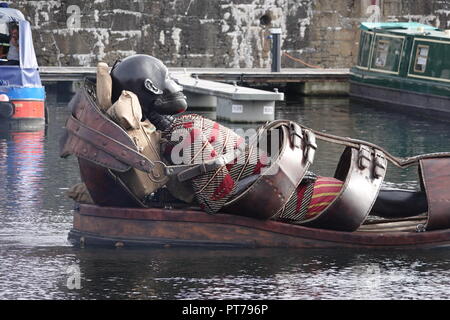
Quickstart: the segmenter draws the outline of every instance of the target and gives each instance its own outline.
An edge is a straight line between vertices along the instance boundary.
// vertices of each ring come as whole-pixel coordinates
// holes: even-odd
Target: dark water
[[[64,105],[54,104],[50,106],[50,123],[47,129],[30,131],[4,130],[0,131],[0,299],[448,299],[450,291],[450,249],[412,251],[328,250],[212,250],[152,249],[148,250],[72,248],[66,239],[72,223],[72,201],[65,196],[68,187],[80,181],[75,158],[60,159],[58,155],[58,143],[68,112]],[[448,123],[423,119],[412,114],[391,113],[350,103],[347,98],[333,99],[299,99],[277,109],[277,117],[297,120],[310,127],[328,132],[367,140],[386,148],[395,155],[404,156],[450,149],[450,132]],[[317,173],[331,175],[343,148],[321,143],[314,168]],[[388,184],[414,189],[418,186],[416,169],[400,170],[389,167]],[[72,280],[74,270],[80,270],[79,287]]]

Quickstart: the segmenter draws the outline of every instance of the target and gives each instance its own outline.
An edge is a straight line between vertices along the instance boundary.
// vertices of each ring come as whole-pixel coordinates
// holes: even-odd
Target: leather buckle
[[[313,132],[309,131],[311,130],[304,130],[305,142],[306,145],[304,151],[304,156],[307,161],[311,164],[313,163],[315,155],[317,148],[316,138]]]
[[[203,163],[201,164],[189,165],[181,166],[175,169],[171,175],[176,174],[177,178],[180,182],[183,182],[194,178],[199,175],[206,173],[208,170],[207,166]]]
[[[301,148],[303,137],[302,129],[301,128],[297,123],[291,122],[290,125],[289,129],[290,133],[290,137],[291,145],[296,148]]]
[[[379,177],[383,176],[384,172],[385,172],[387,167],[387,163],[386,158],[382,152],[378,150],[375,150],[374,161],[374,174],[375,178],[379,178]]]
[[[239,147],[238,149],[211,160],[209,160],[199,164],[177,165],[167,166],[165,169],[165,174],[169,176],[176,175],[178,180],[181,182],[189,180],[198,176],[217,169],[222,167],[234,160],[243,152]]]
[[[370,148],[364,145],[360,145],[360,147],[358,157],[358,167],[362,170],[368,168],[372,159],[371,157],[371,153],[372,153]]]

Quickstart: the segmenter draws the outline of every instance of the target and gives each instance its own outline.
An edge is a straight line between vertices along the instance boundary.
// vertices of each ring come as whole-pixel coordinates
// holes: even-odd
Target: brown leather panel
[[[80,175],[95,203],[102,206],[109,205],[119,207],[143,207],[142,202],[133,195],[120,179],[112,172],[108,168],[124,173],[132,167],[145,171],[151,170],[151,164],[149,160],[138,152],[137,148],[126,132],[108,118],[98,109],[93,100],[89,95],[86,88],[81,88],[73,98],[69,105],[72,111],[72,115],[66,123],[66,132],[60,142],[60,156],[65,157],[72,154],[78,157]]]
[[[84,88],[81,88],[69,104],[69,107],[72,111],[72,115],[87,126],[103,133],[104,134],[113,138],[119,142],[135,149],[134,145],[128,135],[122,128],[107,117],[97,108],[95,103]]]
[[[426,226],[425,225],[426,230],[433,230],[449,228],[450,226],[450,194],[449,190],[450,182],[450,158],[437,158],[435,159],[424,159],[420,160],[421,177],[427,197],[428,205],[428,220]]]
[[[311,163],[306,161],[304,149],[309,148],[304,142],[302,132],[295,134],[294,129],[282,124],[283,143],[280,153],[274,164],[264,173],[246,190],[227,204],[222,211],[223,212],[251,217],[259,219],[268,219],[272,217],[284,206],[299,184],[309,167]]]
[[[130,169],[129,165],[115,158],[110,154],[98,149],[93,145],[72,134],[68,133],[64,142],[61,143],[62,149],[60,152],[60,157],[66,157],[70,155],[74,155],[81,158],[88,160],[94,163],[106,168],[110,168],[120,172],[124,172]]]
[[[72,116],[67,120],[66,127],[70,134],[77,136],[83,142],[90,145],[99,151],[102,151],[122,162],[127,164],[132,167],[145,172],[150,172],[153,164],[150,160],[135,150],[102,133],[87,126]]]
[[[60,155],[63,157],[73,154],[93,162],[102,166],[123,172],[132,167],[146,172],[150,172],[153,164],[150,160],[138,152],[137,148],[128,135],[123,129],[108,118],[96,107],[95,103],[84,88],[81,88],[71,101],[69,105],[72,111],[72,116],[67,120],[66,125],[67,132],[66,137],[61,140],[61,146]]]
[[[328,207],[325,211],[315,218],[302,224],[306,226],[343,231],[353,231],[357,230],[367,217],[376,199],[386,171],[387,160],[383,156],[380,151],[375,151],[373,156],[371,150],[366,153],[367,149],[363,148],[359,150],[348,147],[344,152],[338,165],[335,176],[336,178],[345,182],[340,194]]]
[[[142,203],[134,197],[120,181],[120,180],[107,169],[82,158],[78,158],[81,179],[85,183],[90,195],[95,203],[100,206],[125,207],[143,207]]]

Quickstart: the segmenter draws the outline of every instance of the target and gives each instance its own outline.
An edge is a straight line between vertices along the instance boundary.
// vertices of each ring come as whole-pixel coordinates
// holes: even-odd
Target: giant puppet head
[[[145,114],[152,113],[157,113],[161,115],[171,115],[185,111],[187,107],[186,98],[182,92],[183,88],[172,79],[166,66],[159,60],[151,56],[142,54],[137,54],[117,61],[114,65],[111,71],[112,83],[112,102],[114,103],[120,97],[122,90],[126,90],[131,91],[136,94]]]

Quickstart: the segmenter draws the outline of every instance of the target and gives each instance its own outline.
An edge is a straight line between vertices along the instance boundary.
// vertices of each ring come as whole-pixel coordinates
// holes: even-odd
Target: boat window
[[[383,40],[379,40],[377,44],[377,46],[375,58],[375,67],[385,67],[389,50],[389,41]]]
[[[5,41],[2,41],[2,36],[0,33],[0,60],[6,60],[9,48],[9,43]]]
[[[417,39],[415,41],[413,55],[409,68],[409,75],[413,77],[425,78],[435,80],[439,80],[450,81],[450,59],[448,58],[450,55],[450,42],[437,40]]]
[[[414,71],[417,72],[424,73],[426,69],[429,52],[429,46],[422,45],[418,45],[416,53],[416,58],[414,66]]]
[[[364,67],[368,67],[369,61],[371,44],[372,38],[372,34],[363,31],[361,34],[360,41],[359,51],[358,60],[358,65]]]
[[[4,25],[1,29],[2,31],[0,34],[0,66],[5,65],[11,66],[20,64],[19,41],[19,25],[15,22],[11,22],[7,24],[8,30],[8,35],[6,35]]]
[[[7,28],[6,24],[2,23],[0,23],[0,61],[4,60],[6,59],[9,48],[9,37],[7,33]]]
[[[448,80],[450,80],[450,69],[446,69],[442,70],[440,78]]]
[[[371,68],[377,70],[383,70],[392,73],[398,73],[400,64],[401,57],[401,53],[404,39],[399,37],[387,36],[381,35],[377,35],[375,39],[375,44],[374,51],[371,63]]]
[[[445,43],[441,44],[441,55],[440,64],[437,69],[441,69],[440,79],[441,78],[446,80],[450,80],[450,59],[447,58],[450,57],[450,43],[446,42],[448,43]]]

